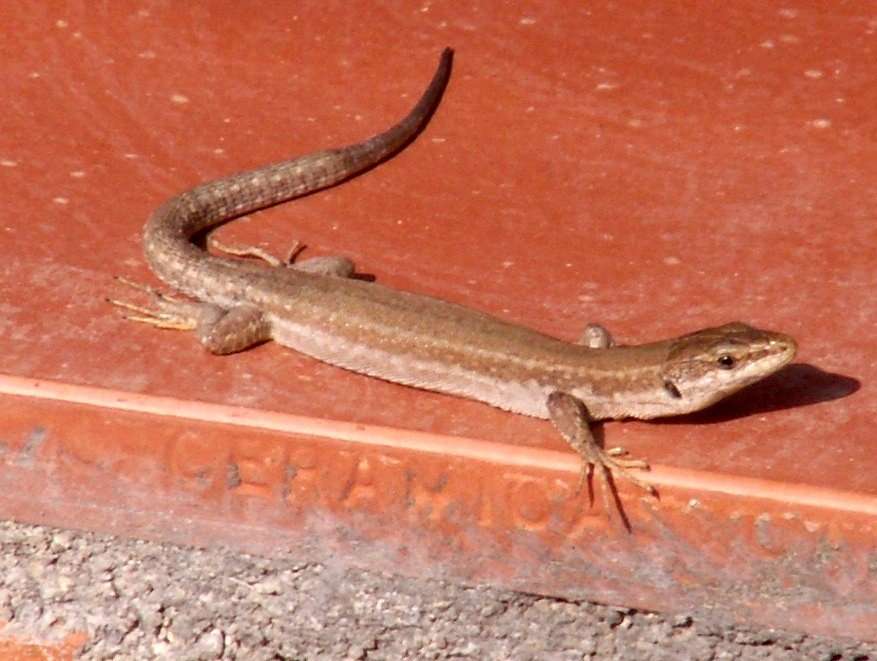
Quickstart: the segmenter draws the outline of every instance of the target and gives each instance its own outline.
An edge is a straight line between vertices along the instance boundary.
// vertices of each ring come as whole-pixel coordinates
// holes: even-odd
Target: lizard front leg
[[[615,345],[613,337],[605,327],[597,324],[588,324],[583,331],[577,343],[577,344],[596,349],[610,348]]]
[[[555,391],[549,395],[547,404],[550,420],[570,446],[578,453],[582,460],[581,473],[577,488],[579,490],[587,477],[594,472],[600,485],[601,497],[607,516],[611,516],[610,487],[618,510],[625,524],[629,527],[612,480],[612,476],[621,477],[654,496],[658,495],[653,486],[630,473],[629,468],[647,468],[648,464],[644,461],[622,457],[624,451],[620,449],[606,450],[599,445],[590,427],[592,421],[585,404],[579,399],[565,392]]]

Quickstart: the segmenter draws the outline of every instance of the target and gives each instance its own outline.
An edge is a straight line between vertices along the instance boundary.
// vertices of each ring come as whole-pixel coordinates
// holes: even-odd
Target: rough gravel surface
[[[484,588],[468,588],[437,580],[415,579],[323,564],[296,564],[294,559],[267,559],[220,549],[206,550],[0,521],[0,621],[9,622],[3,631],[49,641],[80,630],[89,634],[80,654],[82,659],[397,659],[401,658],[558,659],[877,659],[877,645],[762,629],[711,624],[683,616],[671,616]]]

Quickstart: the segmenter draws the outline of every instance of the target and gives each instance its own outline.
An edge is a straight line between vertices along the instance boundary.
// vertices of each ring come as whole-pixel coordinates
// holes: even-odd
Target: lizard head
[[[700,410],[733,393],[776,372],[794,358],[797,348],[796,342],[787,335],[759,329],[738,322],[699,331],[677,338],[670,342],[667,357],[659,375],[669,398],[677,401],[676,413],[685,413]]]

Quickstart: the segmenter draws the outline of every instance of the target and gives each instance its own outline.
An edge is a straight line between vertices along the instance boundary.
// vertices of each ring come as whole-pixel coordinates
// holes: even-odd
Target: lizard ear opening
[[[681,399],[682,395],[678,389],[675,385],[671,380],[668,379],[663,382],[663,386],[666,391],[675,399]]]

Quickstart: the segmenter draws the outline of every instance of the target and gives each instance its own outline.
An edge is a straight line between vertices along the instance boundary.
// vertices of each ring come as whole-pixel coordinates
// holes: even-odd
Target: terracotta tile
[[[10,105],[0,119],[0,347],[1,517],[198,544],[225,543],[264,553],[336,554],[363,565],[671,611],[694,611],[787,628],[874,638],[877,522],[875,307],[874,136],[877,102],[870,55],[874,18],[852,4],[824,14],[810,8],[774,10],[750,3],[641,10],[638,4],[575,7],[559,2],[529,7],[434,5],[419,13],[405,3],[296,6],[189,4],[146,9],[120,1],[94,10],[64,3],[20,4],[5,11],[0,81]],[[710,411],[670,422],[606,424],[606,441],[652,460],[661,501],[645,501],[622,485],[620,494],[635,531],[630,535],[575,492],[576,460],[547,425],[479,405],[348,374],[271,345],[230,357],[205,356],[191,336],[127,324],[103,299],[120,294],[116,273],[152,282],[138,247],[142,222],[166,197],[197,182],[304,152],[357,141],[399,119],[425,85],[445,44],[458,50],[452,82],[428,130],[402,154],[349,184],[223,227],[226,241],[264,244],[280,252],[295,239],[307,241],[311,254],[347,253],[382,283],[455,300],[572,339],[589,320],[604,323],[624,342],[640,342],[737,319],[791,333],[802,347],[797,364]]]
[[[82,633],[72,634],[59,641],[42,641],[27,639],[15,634],[9,633],[4,627],[4,623],[0,622],[0,656],[6,661],[67,661],[76,658],[77,651],[85,642],[88,634]]]

